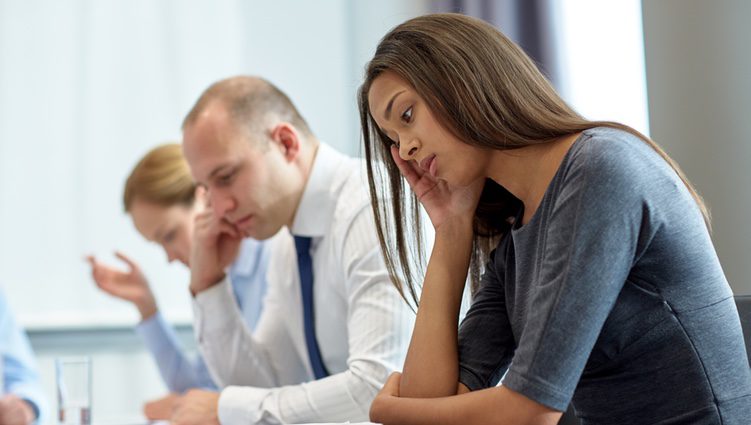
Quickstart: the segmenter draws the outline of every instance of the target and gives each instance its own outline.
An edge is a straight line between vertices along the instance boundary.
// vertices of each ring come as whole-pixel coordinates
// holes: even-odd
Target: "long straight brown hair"
[[[359,90],[358,99],[370,192],[380,245],[391,277],[404,299],[409,302],[405,288],[415,305],[419,303],[416,284],[422,280],[425,264],[419,207],[416,196],[407,187],[389,153],[392,142],[378,127],[371,116],[368,95],[373,81],[384,71],[392,71],[411,85],[446,129],[464,143],[481,148],[504,150],[545,143],[595,127],[604,126],[629,132],[650,145],[674,169],[698,204],[709,227],[709,214],[704,202],[675,162],[654,142],[631,127],[615,122],[585,120],[563,101],[532,61],[519,47],[488,23],[459,14],[431,14],[409,20],[391,30],[380,42],[373,59],[367,64],[364,81]],[[509,229],[521,206],[520,201],[499,185],[487,179],[474,218],[474,235],[470,271],[473,291],[477,288],[481,268],[498,241]],[[407,241],[406,232],[414,232],[413,241]]]

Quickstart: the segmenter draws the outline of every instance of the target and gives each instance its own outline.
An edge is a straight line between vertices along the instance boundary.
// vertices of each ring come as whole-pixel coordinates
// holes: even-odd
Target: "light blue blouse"
[[[43,391],[37,366],[29,341],[25,333],[16,323],[5,297],[4,293],[0,290],[0,352],[2,356],[3,394],[11,393],[31,403],[37,415],[38,422],[42,423],[47,413],[47,401]]]

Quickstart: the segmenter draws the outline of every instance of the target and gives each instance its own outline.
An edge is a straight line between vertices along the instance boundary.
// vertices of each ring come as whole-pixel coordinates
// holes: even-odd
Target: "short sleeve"
[[[648,183],[648,171],[635,156],[644,155],[643,151],[628,149],[624,143],[600,141],[584,144],[551,189],[556,199],[548,205],[548,211],[538,211],[545,220],[541,237],[539,272],[534,279],[529,314],[510,368],[503,381],[503,385],[553,409],[565,411],[572,397],[593,347],[634,263],[642,219],[645,187]]]
[[[504,269],[498,262],[503,261],[505,250],[499,251],[500,247],[491,253],[480,287],[474,297],[472,305],[460,326],[458,344],[460,382],[473,391],[494,386],[498,383],[507,369],[514,351],[514,341],[507,312],[502,277],[498,272]]]

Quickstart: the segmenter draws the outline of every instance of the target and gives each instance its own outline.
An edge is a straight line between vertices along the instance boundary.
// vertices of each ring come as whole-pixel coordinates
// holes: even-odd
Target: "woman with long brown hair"
[[[383,251],[393,277],[406,297],[422,279],[417,319],[403,374],[393,374],[371,407],[371,419],[386,424],[555,424],[570,402],[584,424],[741,424],[751,416],[751,376],[734,299],[710,239],[708,214],[702,200],[674,162],[650,139],[622,123],[587,121],[564,102],[521,49],[489,24],[454,13],[417,17],[396,27],[383,38],[367,68],[359,99],[372,201]],[[406,230],[419,232],[418,201],[425,209],[435,229],[435,242],[424,275],[407,249]],[[467,272],[474,277],[473,305],[457,331],[458,312]]]

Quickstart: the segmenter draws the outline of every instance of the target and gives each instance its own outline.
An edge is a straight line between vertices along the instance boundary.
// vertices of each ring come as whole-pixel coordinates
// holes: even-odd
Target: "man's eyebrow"
[[[390,120],[390,117],[393,105],[396,98],[401,94],[405,92],[405,89],[394,94],[389,101],[386,107],[385,112],[385,118],[387,121]]]
[[[227,168],[231,168],[233,164],[222,164],[213,169],[213,171],[208,175],[207,180],[207,181],[211,180],[214,176],[222,171]],[[199,183],[197,184],[201,184],[206,185],[203,183]]]

